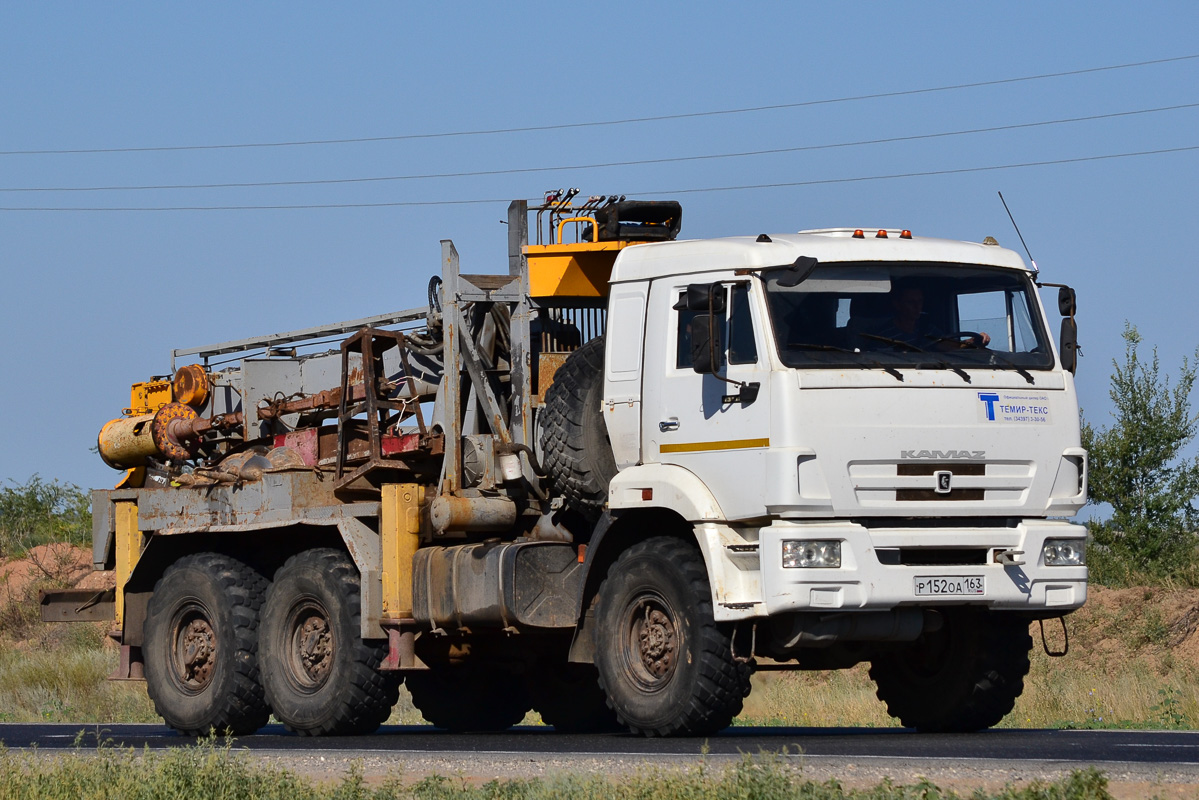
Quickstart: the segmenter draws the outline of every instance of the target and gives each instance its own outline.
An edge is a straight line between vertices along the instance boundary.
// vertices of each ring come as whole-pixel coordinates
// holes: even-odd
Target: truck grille
[[[880,563],[885,565],[926,566],[981,565],[988,563],[989,548],[879,548],[875,551]]]
[[[856,500],[864,508],[910,507],[920,503],[970,502],[998,506],[1024,502],[1034,474],[1034,465],[1029,462],[1006,461],[1002,462],[965,462],[923,461],[875,462],[850,462],[848,469]],[[951,472],[950,492],[937,493],[937,472]]]
[[[934,476],[936,472],[943,471],[951,472],[955,478],[962,476],[981,476],[986,474],[986,465],[979,463],[934,463],[919,462],[897,464],[897,476]],[[933,488],[923,489],[896,489],[896,501],[979,501],[984,499],[984,490],[980,488],[953,488],[947,493],[937,493]]]

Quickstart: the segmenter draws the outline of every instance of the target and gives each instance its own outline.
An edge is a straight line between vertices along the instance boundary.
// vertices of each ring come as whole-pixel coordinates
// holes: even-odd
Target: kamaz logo
[[[937,460],[960,459],[981,460],[985,459],[985,451],[978,450],[974,451],[968,450],[902,450],[900,459],[929,460]]]

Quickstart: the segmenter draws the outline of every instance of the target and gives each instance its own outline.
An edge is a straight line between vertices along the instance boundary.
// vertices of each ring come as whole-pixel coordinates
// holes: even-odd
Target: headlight
[[[1085,539],[1047,539],[1044,544],[1042,553],[1044,562],[1048,566],[1078,566],[1085,565]]]
[[[782,543],[782,564],[784,568],[839,568],[841,564],[841,541],[807,541],[785,540]]]

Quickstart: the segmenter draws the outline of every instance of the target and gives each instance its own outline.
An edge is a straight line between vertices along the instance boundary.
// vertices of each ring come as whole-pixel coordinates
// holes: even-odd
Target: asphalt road
[[[977,760],[1020,763],[1131,764],[1181,767],[1189,771],[1199,768],[1199,731],[1084,731],[995,729],[973,734],[919,734],[899,729],[834,728],[734,727],[708,739],[647,739],[626,735],[562,735],[545,728],[526,727],[499,734],[456,735],[421,726],[386,726],[373,736],[313,738],[292,735],[280,726],[269,726],[255,735],[236,738],[233,747],[253,751],[281,752],[410,756],[461,754],[503,756],[638,756],[653,760],[655,756],[698,756],[706,749],[713,756],[736,756],[742,753],[774,752],[811,757],[970,762]],[[192,741],[156,724],[28,724],[0,723],[0,739],[8,748],[37,748],[44,752],[74,748],[78,732],[84,731],[83,748],[94,747],[98,735],[116,745],[157,749],[182,745]]]

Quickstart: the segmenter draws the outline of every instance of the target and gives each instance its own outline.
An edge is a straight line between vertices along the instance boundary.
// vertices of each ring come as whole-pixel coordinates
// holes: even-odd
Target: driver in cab
[[[990,341],[990,336],[984,332],[975,334],[968,340],[964,339],[965,334],[953,335],[937,329],[923,310],[924,304],[924,292],[919,286],[909,284],[894,286],[890,296],[890,302],[893,314],[890,320],[875,332],[875,337],[866,337],[903,344],[919,350],[948,350],[971,346],[986,347]]]

